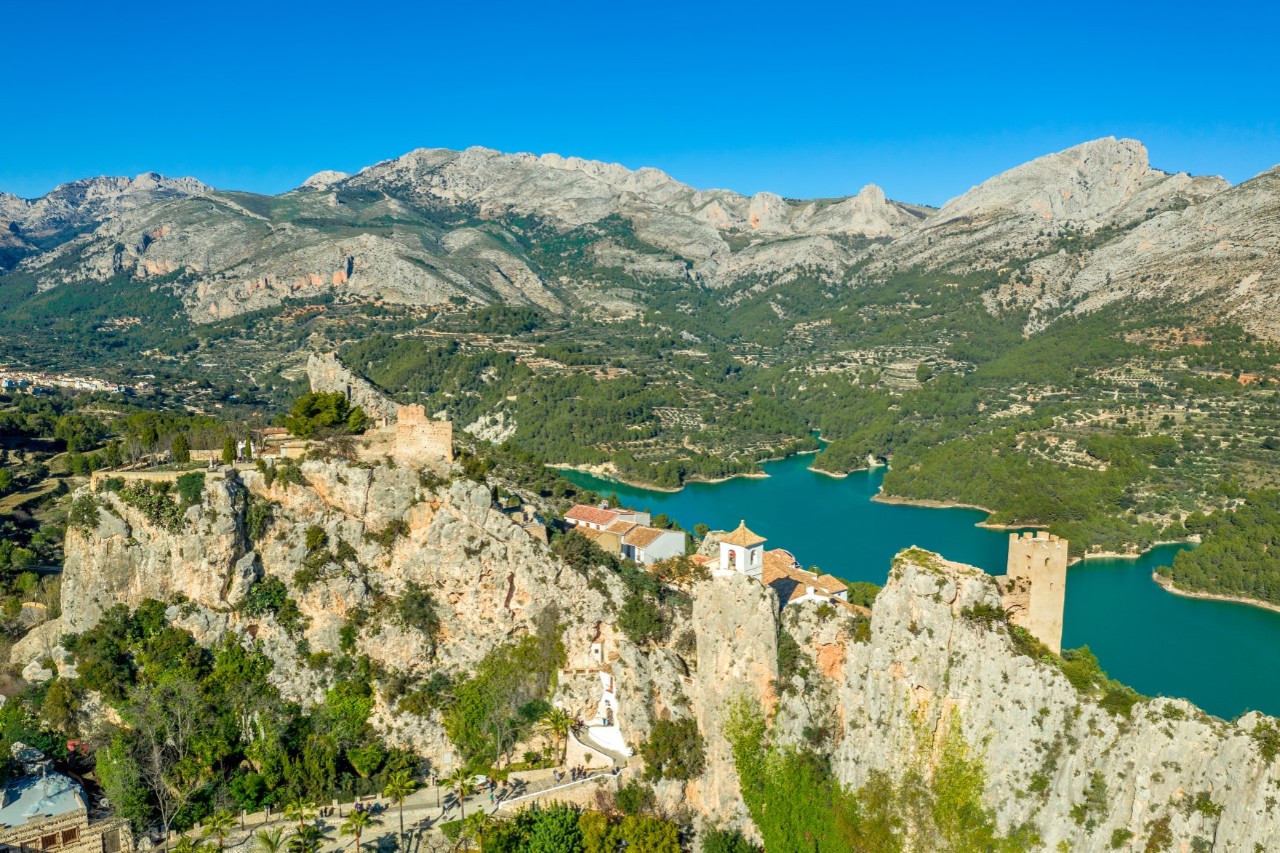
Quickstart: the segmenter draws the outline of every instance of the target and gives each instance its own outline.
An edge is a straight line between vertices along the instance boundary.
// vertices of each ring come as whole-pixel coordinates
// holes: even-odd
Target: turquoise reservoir
[[[1150,579],[1154,568],[1170,563],[1180,546],[1164,546],[1135,559],[1095,559],[1069,568],[1063,644],[1065,648],[1089,645],[1108,674],[1144,694],[1185,697],[1215,716],[1230,718],[1253,709],[1280,716],[1280,613],[1237,604],[1190,599],[1166,593]],[[985,515],[976,510],[923,508],[872,502],[883,478],[883,470],[854,473],[840,480],[810,471],[811,455],[764,464],[768,478],[740,478],[714,484],[694,483],[675,493],[641,489],[574,471],[561,472],[571,481],[605,495],[617,494],[624,504],[668,515],[690,531],[700,522],[714,529],[730,529],[743,519],[773,547],[788,548],[804,566],[816,566],[843,579],[884,584],[893,555],[912,544],[999,575],[1004,572],[1009,533],[976,527]]]

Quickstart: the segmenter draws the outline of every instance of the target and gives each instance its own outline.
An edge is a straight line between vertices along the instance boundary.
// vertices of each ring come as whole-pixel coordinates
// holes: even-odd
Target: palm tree
[[[272,830],[260,830],[254,837],[254,843],[257,853],[284,853],[285,845],[284,827],[278,827]]]
[[[182,836],[178,841],[173,848],[173,853],[204,853],[209,846],[204,843],[186,836]]]
[[[381,819],[374,817],[368,810],[352,811],[341,826],[340,831],[343,835],[354,835],[356,853],[360,853],[361,845],[361,836],[365,828],[381,823]]]
[[[300,832],[306,823],[315,817],[315,804],[304,801],[300,798],[288,802],[285,807],[284,814],[286,819],[291,821],[296,820]]]
[[[560,757],[559,761],[563,761],[563,746],[573,725],[574,721],[563,709],[553,707],[544,715],[538,725],[539,731],[554,740]]]
[[[476,792],[476,787],[472,776],[465,767],[460,767],[447,777],[444,781],[446,786],[456,794],[460,808],[461,819],[465,821],[465,798]]]
[[[399,814],[399,832],[401,847],[405,844],[403,809],[405,798],[416,790],[417,784],[407,770],[393,772],[387,779],[383,792],[383,796],[397,803]]]
[[[219,853],[223,853],[225,846],[225,838],[227,833],[234,828],[237,822],[236,817],[231,811],[223,809],[211,814],[204,822],[203,832],[205,836],[214,836],[217,840],[216,848]]]
[[[482,810],[463,820],[463,825],[460,837],[467,839],[474,839],[478,849],[483,850],[483,834],[493,822],[493,817]]]
[[[289,837],[287,847],[288,853],[318,853],[326,840],[326,830],[313,824],[307,824],[300,827],[298,831]]]

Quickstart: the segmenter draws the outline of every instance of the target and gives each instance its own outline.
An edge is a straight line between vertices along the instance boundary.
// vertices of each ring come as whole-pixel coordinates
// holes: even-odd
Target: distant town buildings
[[[92,377],[83,377],[64,374],[49,374],[27,371],[17,371],[0,368],[0,390],[10,393],[39,393],[39,389],[55,387],[87,392],[130,394],[151,392],[152,386],[148,383],[139,383],[135,385],[122,384]]]

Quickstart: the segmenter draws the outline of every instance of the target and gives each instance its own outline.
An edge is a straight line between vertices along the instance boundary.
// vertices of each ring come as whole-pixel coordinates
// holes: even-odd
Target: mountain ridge
[[[1197,278],[1174,290],[1174,299],[1220,293],[1227,312],[1269,339],[1280,335],[1280,308],[1264,296],[1275,273],[1273,240],[1280,228],[1268,213],[1251,226],[1247,213],[1274,210],[1277,188],[1262,175],[1233,188],[1223,179],[1154,170],[1142,142],[1106,137],[1037,158],[992,177],[935,210],[891,200],[874,183],[849,196],[809,200],[692,187],[660,171],[555,154],[507,154],[486,148],[421,148],[350,173],[320,172],[284,194],[268,196],[212,188],[194,179],[156,176],[71,182],[34,201],[0,195],[0,285],[18,277],[34,293],[121,276],[144,282],[164,275],[193,323],[204,323],[274,306],[287,299],[337,298],[426,307],[457,298],[478,305],[506,302],[558,313],[585,312],[597,317],[637,316],[649,309],[653,287],[724,290],[730,302],[805,278],[820,287],[855,290],[911,268],[947,275],[979,272],[997,280],[981,297],[991,313],[1025,312],[1024,333],[1032,334],[1060,318],[1121,300],[1169,297],[1170,289],[1136,283],[1174,280],[1190,227],[1241,234],[1243,250],[1220,259],[1202,245],[1196,252]],[[1159,262],[1136,271],[1128,239]],[[1249,298],[1230,297],[1230,291],[1256,272]],[[1195,209],[1178,224],[1167,215]],[[1230,204],[1206,204],[1226,193]]]

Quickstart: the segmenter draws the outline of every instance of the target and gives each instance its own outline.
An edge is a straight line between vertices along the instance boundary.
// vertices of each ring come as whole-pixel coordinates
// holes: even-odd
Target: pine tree
[[[190,449],[188,440],[185,433],[180,433],[174,438],[171,449],[171,455],[174,462],[182,463],[186,463],[190,461]]]
[[[232,465],[236,460],[236,442],[234,437],[228,436],[224,439],[222,450],[222,462],[227,465]]]

